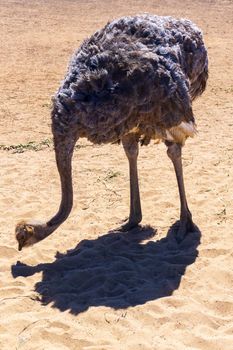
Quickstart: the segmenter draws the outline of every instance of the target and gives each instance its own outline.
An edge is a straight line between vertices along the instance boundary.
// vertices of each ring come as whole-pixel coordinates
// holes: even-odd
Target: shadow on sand
[[[201,231],[189,233],[181,243],[177,243],[175,236],[178,222],[169,229],[166,237],[157,241],[150,240],[157,233],[150,227],[138,228],[125,233],[114,231],[108,233],[93,240],[83,240],[76,247],[65,254],[57,253],[55,262],[29,266],[19,262],[12,266],[12,274],[14,278],[21,276],[26,277],[42,271],[42,281],[35,284],[35,290],[39,295],[38,299],[44,304],[52,303],[54,307],[62,311],[69,310],[72,314],[77,314],[86,310],[92,306],[108,306],[116,309],[143,304],[151,300],[171,295],[179,286],[187,266],[195,262],[198,252],[197,248],[200,243]]]

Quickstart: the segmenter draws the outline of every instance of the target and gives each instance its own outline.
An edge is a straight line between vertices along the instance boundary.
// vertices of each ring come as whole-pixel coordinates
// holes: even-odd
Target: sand
[[[80,350],[152,350],[194,349],[229,350],[233,349],[233,242],[232,238],[233,218],[233,148],[232,144],[233,126],[232,118],[233,112],[233,38],[232,34],[233,16],[233,4],[231,0],[217,1],[60,1],[24,1],[2,0],[0,4],[1,18],[0,69],[0,145],[1,166],[0,176],[0,349],[41,350]],[[51,143],[50,120],[50,98],[63,78],[70,55],[82,40],[114,17],[145,12],[190,18],[202,28],[209,53],[210,77],[207,92],[193,104],[199,132],[194,139],[188,140],[183,152],[186,191],[194,220],[200,231],[189,235],[180,245],[175,239],[176,222],[179,216],[179,201],[175,175],[164,145],[151,145],[140,148],[139,167],[143,218],[142,227],[125,233],[118,232],[117,228],[129,212],[129,196],[128,164],[121,145],[94,146],[82,139],[75,151],[73,164],[74,182],[74,207],[68,220],[50,237],[31,248],[18,252],[13,230],[17,221],[24,218],[47,219],[57,211],[60,198],[60,186]]]

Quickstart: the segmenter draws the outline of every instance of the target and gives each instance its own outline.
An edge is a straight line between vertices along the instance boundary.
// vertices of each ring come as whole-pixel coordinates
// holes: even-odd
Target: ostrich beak
[[[21,251],[23,246],[23,244],[19,242],[18,247],[18,251]]]

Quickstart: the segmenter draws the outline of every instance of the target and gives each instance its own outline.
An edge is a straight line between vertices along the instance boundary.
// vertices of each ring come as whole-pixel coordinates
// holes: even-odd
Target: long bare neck
[[[72,135],[69,139],[66,135],[66,137],[61,137],[54,139],[57,168],[59,172],[61,184],[61,201],[59,209],[57,213],[45,224],[38,226],[36,231],[36,235],[39,239],[43,239],[50,235],[53,232],[66,220],[69,215],[73,205],[73,198],[72,175],[72,166],[71,164],[74,147],[76,140]]]
[[[36,241],[40,241],[44,239],[54,232],[59,225],[58,226],[52,225],[54,226],[50,226],[46,223],[42,224],[39,224],[34,226],[34,234]]]

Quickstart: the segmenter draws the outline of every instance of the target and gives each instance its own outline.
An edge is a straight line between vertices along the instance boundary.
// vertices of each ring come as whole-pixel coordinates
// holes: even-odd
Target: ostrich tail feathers
[[[178,143],[182,145],[184,145],[187,138],[189,137],[193,137],[197,134],[197,130],[196,126],[194,122],[181,122],[178,126],[170,128],[171,129],[166,130],[166,132],[167,140],[170,141]]]
[[[193,122],[183,122],[177,127],[182,130],[183,133],[190,137],[194,137],[197,133],[197,128],[195,123]]]

